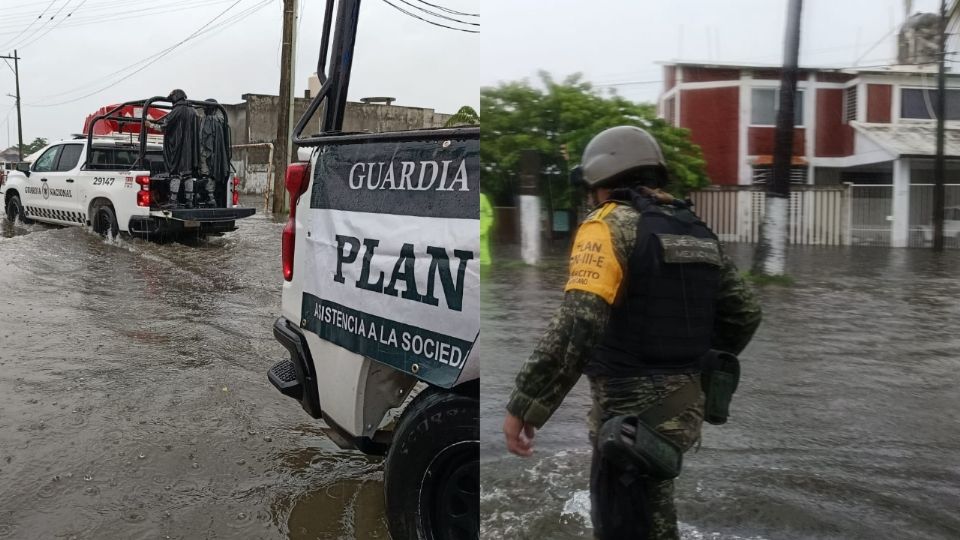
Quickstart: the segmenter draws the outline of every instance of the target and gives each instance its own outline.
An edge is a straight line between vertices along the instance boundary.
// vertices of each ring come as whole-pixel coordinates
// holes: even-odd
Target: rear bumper
[[[318,392],[317,377],[314,363],[305,338],[299,328],[284,317],[279,317],[275,322],[273,328],[274,336],[288,352],[290,356],[289,360],[283,360],[273,365],[268,372],[267,377],[270,383],[281,393],[298,401],[306,412],[314,418],[324,420],[328,427],[324,431],[331,440],[340,447],[346,449],[355,449],[367,454],[376,455],[385,455],[389,447],[389,442],[378,437],[353,436],[330,418],[323,418]]]
[[[189,209],[155,210],[150,213],[155,217],[183,221],[194,221],[203,223],[208,222],[227,222],[248,217],[254,215],[256,211],[255,208],[239,207],[233,208],[201,208]]]
[[[174,236],[186,234],[205,233],[221,233],[233,231],[237,229],[234,221],[187,221],[170,218],[163,218],[151,216],[133,216],[127,226],[131,235],[144,237],[161,236]]]
[[[320,419],[322,415],[318,393],[315,367],[305,338],[299,328],[283,317],[279,317],[275,322],[273,328],[273,335],[288,352],[290,356],[289,360],[278,362],[268,371],[268,379],[281,393],[298,401],[306,412],[314,418]]]

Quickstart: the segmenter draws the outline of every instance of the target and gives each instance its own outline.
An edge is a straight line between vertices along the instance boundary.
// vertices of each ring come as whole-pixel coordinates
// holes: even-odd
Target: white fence
[[[890,246],[893,223],[893,185],[844,184],[840,186],[791,186],[788,243],[809,245],[861,245]],[[747,186],[716,186],[691,193],[697,213],[725,242],[757,242],[765,208],[766,194],[763,187]],[[913,184],[910,189],[908,246],[913,247],[924,247],[929,245],[932,238],[933,184]],[[945,247],[960,249],[960,184],[948,184],[946,190]]]
[[[788,242],[795,244],[822,245],[841,245],[849,243],[849,189],[845,186],[792,186],[789,208]],[[717,186],[690,193],[697,213],[723,241],[752,243],[758,241],[766,204],[766,193],[762,187],[746,186]]]

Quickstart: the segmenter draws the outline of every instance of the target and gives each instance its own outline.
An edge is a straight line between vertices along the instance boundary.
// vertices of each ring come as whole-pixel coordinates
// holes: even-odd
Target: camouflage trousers
[[[668,394],[694,381],[699,382],[699,375],[680,374],[621,378],[590,377],[593,406],[590,416],[590,437],[594,448],[591,481],[591,512],[596,538],[603,540],[617,536],[610,533],[610,524],[638,516],[646,523],[647,540],[679,539],[676,510],[674,503],[674,480],[661,481],[638,479],[626,488],[611,483],[620,481],[615,464],[602,462],[596,448],[598,431],[603,422],[616,416],[628,414],[639,414]],[[681,414],[655,427],[658,431],[687,451],[699,440],[704,411],[703,394]]]

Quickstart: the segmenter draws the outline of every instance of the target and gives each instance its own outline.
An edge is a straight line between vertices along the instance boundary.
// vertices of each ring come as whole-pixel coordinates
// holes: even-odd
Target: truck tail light
[[[232,206],[239,206],[239,189],[240,181],[239,177],[235,176],[232,180],[231,184],[232,188]]]
[[[288,166],[285,177],[285,186],[290,199],[290,213],[282,232],[282,240],[281,249],[283,276],[286,281],[291,281],[293,276],[293,270],[296,224],[296,208],[300,197],[306,190],[309,185],[309,163],[293,163]]]
[[[151,194],[149,190],[150,184],[150,176],[135,176],[135,182],[142,188],[137,193],[137,205],[141,207],[150,207],[151,203]]]

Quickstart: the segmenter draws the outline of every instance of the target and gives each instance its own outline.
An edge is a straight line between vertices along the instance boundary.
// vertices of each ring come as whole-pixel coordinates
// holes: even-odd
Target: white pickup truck
[[[212,208],[162,210],[159,206],[166,194],[166,181],[163,174],[162,140],[158,137],[118,134],[114,136],[102,135],[56,142],[43,149],[36,160],[16,171],[8,171],[0,186],[0,196],[7,220],[28,223],[34,221],[70,226],[91,226],[98,234],[117,236],[120,232],[147,238],[162,238],[186,234],[216,234],[236,230],[235,220],[252,215],[256,210],[239,206],[237,191],[239,182],[237,178],[230,179],[217,195],[218,205]]]
[[[360,0],[338,0],[337,28],[330,52],[332,67],[328,79],[325,68],[334,0],[328,0],[318,73],[324,85],[293,131],[300,162],[289,165],[285,178],[291,213],[282,233],[281,255],[283,279],[281,314],[274,323],[273,334],[290,355],[270,367],[267,378],[281,393],[296,400],[309,415],[325,423],[325,432],[339,447],[385,455],[384,484],[387,522],[393,540],[450,540],[479,538],[479,427],[480,353],[479,190],[480,184],[479,127],[429,129],[384,133],[344,133],[342,129]],[[319,136],[301,137],[304,127],[324,104]],[[395,424],[389,410],[403,408]]]

